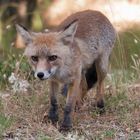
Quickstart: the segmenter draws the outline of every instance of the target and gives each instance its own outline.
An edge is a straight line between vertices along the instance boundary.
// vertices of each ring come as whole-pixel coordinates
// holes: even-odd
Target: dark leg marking
[[[49,112],[48,117],[52,122],[53,123],[57,122],[58,120],[58,107],[56,99],[51,99],[51,106]]]
[[[69,85],[67,84],[65,84],[62,88],[61,92],[63,96],[67,97],[68,91],[68,89]]]
[[[66,106],[64,112],[64,119],[62,125],[60,129],[60,131],[66,131],[70,130],[70,129],[72,126],[71,118],[72,106],[70,105],[71,106]]]
[[[105,108],[104,107],[104,100],[102,99],[97,102],[97,107],[101,109]]]

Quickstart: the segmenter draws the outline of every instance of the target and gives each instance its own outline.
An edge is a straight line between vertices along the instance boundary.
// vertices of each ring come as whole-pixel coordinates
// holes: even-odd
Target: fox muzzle
[[[35,77],[40,79],[43,80],[47,79],[54,75],[56,71],[56,70],[55,66],[54,68],[47,70],[40,70],[36,71],[34,75],[35,75]]]

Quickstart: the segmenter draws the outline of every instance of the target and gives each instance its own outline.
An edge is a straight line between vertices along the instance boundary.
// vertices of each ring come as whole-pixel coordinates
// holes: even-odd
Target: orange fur
[[[39,46],[44,46],[51,47],[55,45],[56,41],[56,36],[55,38],[54,34],[50,34],[52,33],[48,34],[44,34],[38,35],[35,37],[33,41],[35,45],[41,47]]]

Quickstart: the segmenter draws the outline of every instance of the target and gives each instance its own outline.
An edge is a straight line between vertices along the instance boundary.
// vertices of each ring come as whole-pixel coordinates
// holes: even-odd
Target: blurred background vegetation
[[[140,13],[140,0],[110,0],[106,1],[100,0],[72,0],[68,1],[64,0],[8,0],[0,0],[0,85],[7,85],[7,79],[11,73],[15,71],[16,67],[16,63],[21,59],[23,59],[20,65],[20,69],[26,76],[29,69],[29,67],[26,62],[22,56],[23,48],[24,46],[19,36],[16,35],[15,27],[15,23],[21,24],[30,29],[36,31],[40,31],[57,25],[64,19],[69,15],[77,11],[88,9],[99,10],[105,14],[111,21],[115,27],[118,33],[116,44],[112,55],[110,68],[114,70],[117,73],[123,72],[124,75],[121,80],[127,83],[129,79],[133,81],[140,78],[140,60],[139,56],[140,52],[140,26],[138,26],[140,22],[140,16],[138,16]]]
[[[49,0],[44,0],[46,1],[40,0],[0,0],[0,87],[5,89],[8,85],[8,78],[11,74],[11,72],[15,72],[16,68],[16,64],[20,61],[22,61],[20,69],[22,73],[26,75],[29,71],[29,67],[28,65],[22,56],[23,49],[20,48],[24,47],[24,45],[20,39],[20,38],[17,34],[16,36],[15,24],[17,23],[22,25],[28,28],[29,29],[34,29],[32,30],[38,31],[45,27],[45,25],[42,18],[43,14],[42,12],[46,10],[48,7],[53,1]]]

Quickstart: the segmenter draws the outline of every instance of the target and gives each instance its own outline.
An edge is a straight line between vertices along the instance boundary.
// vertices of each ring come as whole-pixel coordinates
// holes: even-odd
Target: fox
[[[77,105],[81,105],[86,94],[89,90],[96,86],[96,106],[100,108],[104,108],[104,81],[107,74],[108,70],[109,59],[116,39],[116,31],[115,29],[109,20],[104,14],[99,11],[89,10],[77,12],[69,16],[57,26],[51,29],[46,32],[34,32],[25,28],[22,25],[16,24],[16,29],[18,33],[22,38],[25,45],[24,55],[28,58],[29,62],[33,69],[35,77],[41,80],[48,80],[49,86],[49,90],[50,106],[48,114],[48,118],[55,124],[58,120],[58,106],[57,95],[60,90],[60,85],[63,85],[64,89],[67,94],[66,99],[66,104],[64,110],[64,116],[60,128],[62,130],[69,130],[72,126],[72,121],[74,110]]]

